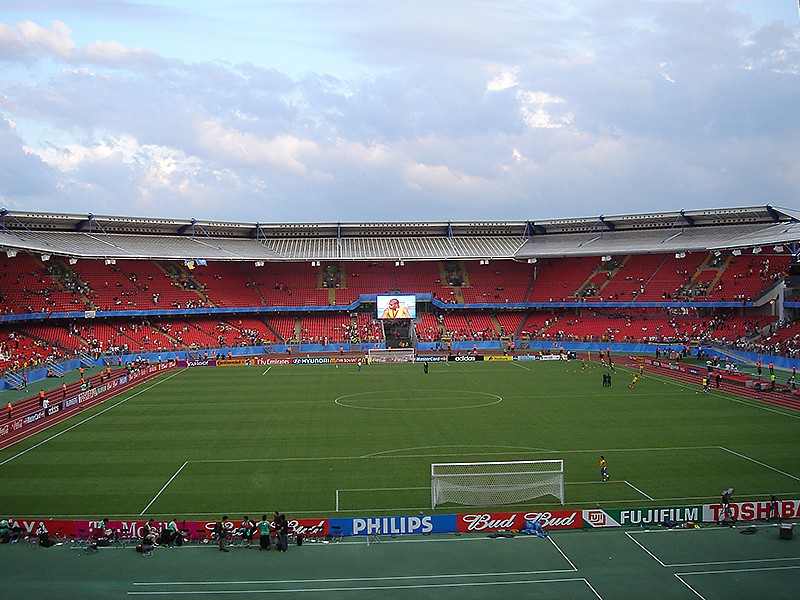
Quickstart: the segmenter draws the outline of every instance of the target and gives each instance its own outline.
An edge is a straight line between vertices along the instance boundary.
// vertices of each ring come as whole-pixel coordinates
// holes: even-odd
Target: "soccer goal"
[[[431,488],[432,508],[445,503],[452,503],[473,506],[493,506],[518,503],[547,495],[551,495],[564,504],[564,479],[563,460],[463,463],[440,463],[431,465]]]
[[[391,348],[387,349],[368,349],[368,361],[371,363],[399,363],[414,362],[415,358],[414,348]]]

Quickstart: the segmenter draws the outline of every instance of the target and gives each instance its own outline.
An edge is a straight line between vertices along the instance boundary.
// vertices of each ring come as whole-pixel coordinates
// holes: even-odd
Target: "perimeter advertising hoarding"
[[[19,527],[24,535],[34,534],[42,524],[53,537],[57,534],[67,539],[76,537],[81,538],[95,539],[103,534],[103,520],[62,520],[16,519],[12,518],[8,520],[11,527]],[[290,530],[305,537],[315,537],[329,535],[328,519],[289,519]],[[213,531],[216,521],[177,521],[179,528],[186,533],[183,539],[194,540],[207,539]],[[146,520],[109,520],[106,526],[119,534],[121,538],[132,539],[142,537]],[[236,531],[240,525],[240,521],[225,521],[225,528],[230,532]],[[155,528],[160,531],[166,528],[169,520],[154,521]]]
[[[595,528],[606,527],[654,525],[660,525],[667,523],[702,522],[703,506],[696,506],[644,508],[620,509],[597,509],[583,510],[583,520],[586,526]]]
[[[377,317],[380,319],[412,319],[416,317],[416,296],[412,295],[379,295],[376,297],[377,307]]]
[[[442,533],[452,533],[456,531],[457,515],[418,515],[416,516],[374,517],[356,518],[336,518],[328,520],[330,528],[340,531],[345,536],[396,535]]]
[[[426,515],[385,517],[289,519],[290,526],[295,533],[305,536],[329,536],[333,530],[346,536],[430,534],[464,532],[475,533],[522,530],[527,520],[539,520],[547,530],[579,529],[583,527],[659,526],[692,522],[714,523],[722,519],[723,509],[721,503],[712,505],[652,508],[537,511],[506,513],[473,513],[454,515]],[[41,524],[52,534],[58,533],[65,537],[95,537],[102,528],[102,520],[43,520],[27,518],[9,518],[11,527],[19,527],[23,534],[34,534]],[[741,521],[768,519],[789,521],[800,519],[800,500],[783,500],[773,504],[767,501],[734,503],[730,505],[734,517]],[[215,521],[179,521],[179,527],[188,532],[185,538],[207,540],[214,527]],[[127,538],[140,537],[146,520],[109,520],[108,526]],[[227,521],[226,530],[235,531],[239,525],[239,521]],[[156,521],[155,526],[160,530],[167,526],[168,521]]]
[[[457,532],[486,532],[516,530],[524,529],[527,521],[533,521],[538,520],[547,530],[568,529],[580,529],[583,525],[582,514],[581,510],[559,510],[555,511],[530,511],[510,513],[477,513],[457,515]]]
[[[731,518],[741,521],[763,520],[770,519],[793,520],[800,519],[800,501],[792,500],[777,500],[773,503],[769,501],[753,502],[733,502],[729,505]],[[709,522],[717,522],[723,518],[724,510],[722,504],[712,504],[703,506],[703,520]]]
[[[583,510],[583,522],[589,527],[648,526],[662,526],[689,522],[698,523],[716,523],[724,518],[724,507],[720,504],[671,507],[616,509],[599,509]],[[758,520],[791,520],[800,519],[800,501],[792,500],[777,500],[774,504],[769,501],[730,503],[730,513],[732,518],[744,522]]]

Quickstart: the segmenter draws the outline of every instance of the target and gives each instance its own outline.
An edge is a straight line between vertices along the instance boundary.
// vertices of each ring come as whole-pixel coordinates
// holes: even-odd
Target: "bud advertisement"
[[[458,515],[457,532],[486,532],[516,530],[524,530],[527,521],[539,521],[545,529],[582,529],[582,513],[578,510],[570,511],[530,511],[511,513],[479,513]]]

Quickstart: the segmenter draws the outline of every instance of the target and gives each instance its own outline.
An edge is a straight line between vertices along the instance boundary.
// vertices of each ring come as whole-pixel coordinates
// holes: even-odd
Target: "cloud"
[[[93,206],[157,216],[208,210],[198,217],[291,220],[396,219],[397,204],[425,219],[519,219],[770,202],[787,204],[800,192],[796,155],[800,132],[795,100],[800,96],[800,32],[785,19],[748,15],[735,2],[561,2],[487,3],[470,1],[410,2],[400,6],[357,0],[347,3],[287,3],[262,13],[259,4],[221,19],[202,5],[171,22],[157,5],[132,17],[121,2],[90,18],[76,9],[55,21],[0,24],[0,109],[7,118],[0,134],[0,179],[8,204],[51,209]],[[177,27],[195,17],[198,28]],[[315,66],[299,74],[297,64]]]
[[[317,152],[317,146],[313,141],[301,139],[292,135],[278,135],[271,139],[265,139],[259,136],[227,127],[217,120],[207,120],[197,123],[195,134],[197,145],[206,154],[224,163],[245,164],[259,166],[276,166],[301,174],[307,173],[307,168],[303,161],[304,157]]]
[[[68,60],[72,55],[76,46],[72,38],[72,33],[70,29],[65,23],[58,21],[52,22],[49,29],[42,27],[31,21],[24,21],[19,26],[19,42],[33,51],[38,51],[45,55],[49,55]]]
[[[53,182],[52,173],[48,167],[18,135],[15,123],[6,117],[0,120],[0,189],[5,197],[10,198],[30,199],[40,194],[45,194],[53,190]]]

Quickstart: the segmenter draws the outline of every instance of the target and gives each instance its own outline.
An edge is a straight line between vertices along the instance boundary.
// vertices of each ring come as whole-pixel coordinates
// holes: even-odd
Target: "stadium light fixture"
[[[77,258],[71,257],[68,261],[70,265],[74,265],[77,264],[78,260]]]
[[[605,255],[601,257],[601,262],[608,262],[612,260],[612,257],[609,255]]]
[[[47,254],[42,254],[41,256],[41,260],[44,262],[49,261],[51,257],[51,255]]]
[[[116,260],[114,259],[105,259],[104,263],[106,264],[104,265],[112,265],[116,264]]]
[[[721,256],[721,252],[719,250],[715,250],[713,253],[714,256],[718,258]]]
[[[741,250],[739,249],[735,249],[732,251],[732,255],[736,256],[740,256],[741,254]]]
[[[675,254],[675,258],[678,259],[684,259],[686,256],[687,255],[683,252],[679,252]]]
[[[11,249],[6,252],[8,258],[13,258],[17,255],[17,251],[15,250],[11,250]]]
[[[755,247],[752,249],[752,253],[754,254],[758,254],[762,252],[762,248],[760,247]]]
[[[777,253],[781,253],[783,250],[783,246],[781,245],[777,245],[773,247],[773,251]]]
[[[265,262],[263,261],[255,261],[254,266],[257,267],[263,267],[265,264]]]
[[[536,258],[530,258],[527,260],[528,264],[534,264],[538,262],[538,259]]]

